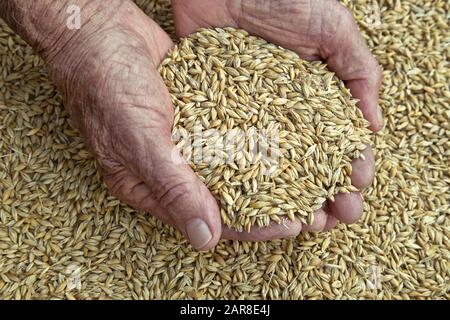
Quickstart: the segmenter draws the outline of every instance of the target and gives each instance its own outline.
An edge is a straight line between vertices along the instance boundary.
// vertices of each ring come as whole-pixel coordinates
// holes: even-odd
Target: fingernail
[[[379,105],[377,108],[377,115],[378,121],[380,125],[380,128],[383,128],[384,126],[384,121],[382,109]]]
[[[212,239],[212,235],[210,230],[207,224],[202,220],[198,218],[190,220],[186,226],[187,235],[192,246],[197,249],[201,249]]]

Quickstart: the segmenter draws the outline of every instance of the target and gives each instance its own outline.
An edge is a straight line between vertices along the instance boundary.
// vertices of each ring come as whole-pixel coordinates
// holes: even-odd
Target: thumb
[[[161,138],[152,142],[151,153],[148,161],[141,161],[139,165],[139,174],[149,187],[156,203],[155,208],[155,215],[161,215],[183,233],[195,249],[206,250],[213,248],[221,238],[221,221],[219,208],[217,202],[208,189],[199,179],[184,161],[180,161],[182,157],[170,138]]]
[[[365,117],[370,123],[370,128],[374,131],[379,131],[383,126],[384,122],[381,109],[378,103],[378,95],[382,78],[381,69],[377,61],[371,53],[360,32],[351,12],[341,4],[334,0],[332,11],[327,6],[328,2],[323,1],[321,10],[324,23],[324,34],[320,46],[320,53],[330,68],[344,81],[354,97],[360,100],[358,105]],[[327,32],[333,36],[326,36]]]

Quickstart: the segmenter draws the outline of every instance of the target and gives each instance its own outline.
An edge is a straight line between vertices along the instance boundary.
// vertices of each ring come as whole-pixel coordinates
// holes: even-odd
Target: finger
[[[230,228],[226,226],[223,226],[222,231],[222,237],[225,239],[247,241],[266,241],[285,238],[294,237],[298,235],[302,229],[302,224],[299,220],[292,221],[288,220],[281,224],[273,223],[268,227],[260,228],[256,226],[252,227],[251,232],[240,232]]]
[[[221,220],[218,206],[216,201],[205,185],[200,181],[189,166],[183,161],[181,156],[171,140],[164,135],[155,140],[154,136],[148,139],[142,155],[136,154],[132,159],[134,168],[136,168],[139,176],[151,190],[151,194],[157,204],[158,210],[162,210],[164,214],[169,215],[174,224],[190,242],[193,247],[199,250],[208,250],[215,246],[221,237]]]
[[[323,230],[326,224],[327,220],[327,213],[322,209],[320,209],[314,213],[314,219],[312,224],[310,225],[303,225],[302,230],[302,232],[319,232]]]
[[[360,190],[365,188],[369,186],[372,182],[374,177],[375,169],[375,165],[374,154],[371,147],[367,147],[362,153],[364,159],[360,158],[352,160],[352,169],[351,180],[353,185]]]
[[[110,193],[123,202],[126,203],[136,209],[148,212],[165,223],[175,226],[173,221],[169,215],[165,214],[163,210],[158,210],[158,204],[152,197],[152,190],[145,184],[141,178],[135,176],[130,170],[119,164],[116,166],[115,170],[110,167],[106,168],[100,164],[100,170],[104,181]]]
[[[323,229],[324,232],[332,230],[334,228],[335,228],[338,223],[338,219],[331,215],[329,215],[328,214],[326,223]]]
[[[331,2],[327,1],[321,1],[322,6],[323,36],[320,45],[320,54],[332,71],[336,72],[337,76],[344,81],[354,97],[360,100],[358,105],[365,117],[370,123],[370,128],[374,131],[378,131],[383,127],[384,123],[381,109],[378,104],[378,96],[382,78],[380,66],[368,48],[350,11],[336,1]],[[330,2],[333,7],[330,11]]]
[[[177,163],[174,159],[173,154],[178,152],[174,146],[170,145],[159,154],[156,159],[151,182],[155,183],[155,192],[156,199],[161,207],[166,209],[173,219],[176,225],[185,235],[193,247],[199,250],[208,250],[215,246],[219,240],[221,235],[221,222],[218,204],[208,189],[196,176],[192,170],[187,164]]]
[[[361,217],[363,210],[363,202],[361,194],[358,192],[353,192],[351,193],[342,193],[335,195],[335,202],[329,201],[328,204],[329,214],[333,216],[342,222],[347,224],[351,224],[357,221]]]

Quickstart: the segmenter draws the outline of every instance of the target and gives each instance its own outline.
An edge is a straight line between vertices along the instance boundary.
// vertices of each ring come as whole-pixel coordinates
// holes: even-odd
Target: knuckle
[[[374,56],[370,55],[367,66],[367,78],[371,84],[375,87],[379,87],[381,85],[382,79],[382,71],[381,67],[378,62]]]
[[[374,78],[376,81],[377,85],[381,85],[382,79],[383,81],[383,76],[381,67],[378,63],[376,59],[374,57],[375,62],[374,73]]]
[[[123,194],[125,193],[124,191],[125,181],[124,177],[119,176],[115,175],[104,175],[104,179],[103,179],[106,186],[112,195],[118,198],[122,198]]]
[[[192,186],[188,182],[184,181],[171,181],[164,184],[160,189],[156,197],[158,202],[164,207],[169,207],[181,202],[190,198],[193,193]]]
[[[369,186],[372,182],[374,177],[374,171],[370,169],[367,170],[358,172],[356,176],[354,177],[352,176],[353,179],[357,185],[357,186],[360,190],[365,188]]]
[[[336,7],[336,11],[338,15],[339,19],[341,19],[341,22],[347,24],[355,24],[355,20],[353,15],[352,12],[343,5],[340,3],[336,1],[337,2],[334,2]]]
[[[331,1],[331,11],[328,7],[324,7],[325,2],[321,2],[320,11],[319,11],[321,16],[319,20],[321,21],[320,31],[321,33],[321,43],[326,46],[322,50],[330,50],[327,47],[333,44],[333,46],[339,46],[343,38],[348,38],[348,32],[354,32],[357,28],[355,20],[352,13],[343,5],[336,1]]]
[[[111,194],[117,197],[121,197],[126,191],[126,174],[123,167],[119,164],[113,161],[108,158],[98,157],[97,160],[100,165],[100,171],[104,182]]]

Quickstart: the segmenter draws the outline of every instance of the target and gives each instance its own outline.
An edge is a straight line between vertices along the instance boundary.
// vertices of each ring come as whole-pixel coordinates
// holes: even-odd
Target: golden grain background
[[[386,128],[374,138],[377,175],[372,186],[365,191],[365,215],[359,223],[350,226],[340,225],[330,233],[300,235],[297,239],[255,243],[223,241],[211,252],[199,253],[192,250],[178,232],[159,223],[148,214],[136,212],[108,194],[97,172],[94,160],[85,149],[81,138],[70,126],[59,96],[49,80],[43,63],[24,42],[0,22],[0,299],[60,298],[65,299],[175,299],[179,298],[280,299],[361,299],[383,298],[410,299],[449,298],[450,218],[449,164],[450,160],[450,94],[449,85],[450,3],[446,0],[427,1],[421,0],[345,1],[346,5],[352,10],[370,47],[382,66],[384,78],[380,102],[386,117]],[[169,32],[173,32],[169,0],[137,0],[138,5]]]
[[[311,224],[314,218],[314,211],[321,209],[326,199],[333,199],[337,193],[359,191],[351,182],[352,160],[362,157],[361,151],[371,144],[369,125],[343,82],[320,61],[310,62],[300,59],[297,54],[248,34],[245,30],[230,28],[203,29],[191,35],[177,44],[160,66],[160,74],[172,97],[174,111],[173,126],[175,135],[184,129],[186,134],[195,135],[195,128],[199,123],[206,132],[213,130],[218,134],[207,134],[193,143],[199,143],[202,154],[198,154],[187,139],[181,139],[176,145],[189,160],[190,166],[215,197],[221,208],[220,213],[223,224],[240,231],[250,231],[252,227],[266,227],[273,223],[283,224],[283,219],[298,220],[304,224]],[[238,138],[242,143],[242,151],[233,151],[231,147],[239,143],[226,138],[231,132],[246,133],[245,139]],[[267,147],[275,147],[279,157],[267,157],[256,151],[255,144]],[[280,133],[278,143],[256,136],[256,130],[266,136],[275,130]],[[203,156],[205,161],[200,163],[191,160]],[[269,168],[278,168],[269,174]]]

